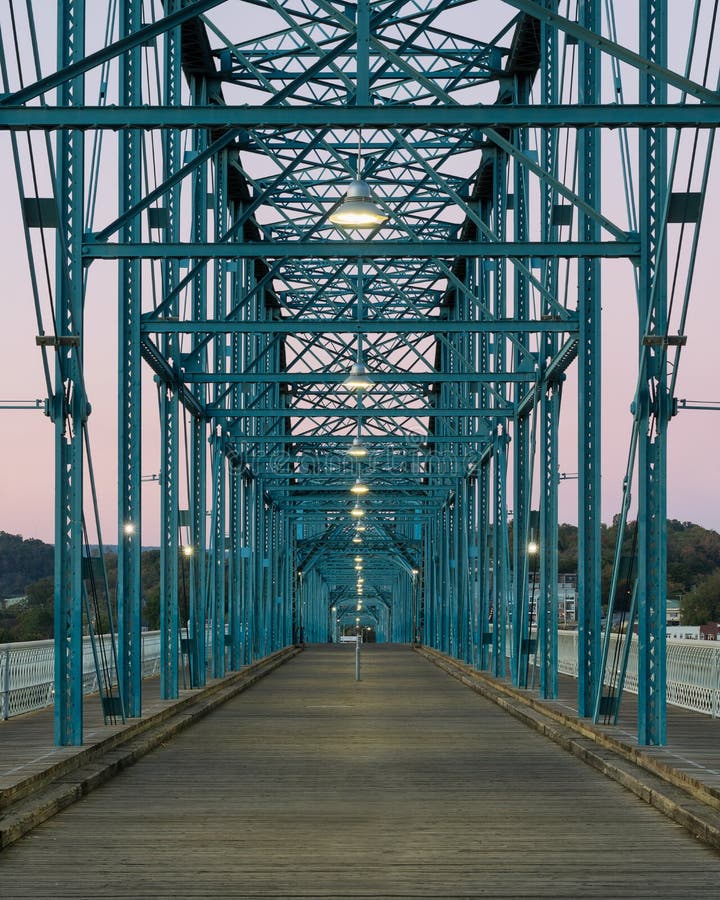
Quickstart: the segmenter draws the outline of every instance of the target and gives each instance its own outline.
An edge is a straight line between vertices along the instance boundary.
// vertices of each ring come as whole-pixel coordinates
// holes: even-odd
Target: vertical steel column
[[[230,470],[230,508],[229,512],[230,534],[230,568],[228,578],[229,589],[228,608],[229,629],[231,637],[230,646],[230,670],[237,670],[241,667],[242,639],[242,592],[243,562],[242,557],[243,539],[243,528],[242,477],[240,467],[234,464]]]
[[[528,617],[528,527],[531,499],[529,494],[530,480],[530,423],[528,413],[517,413],[517,406],[526,388],[519,382],[515,387],[516,410],[513,421],[513,580],[511,670],[513,683],[523,687],[527,685],[529,624]],[[527,172],[524,165],[514,160],[514,240],[520,245],[528,240],[529,197]],[[515,319],[520,322],[529,318],[528,276],[516,267],[514,274],[514,293]],[[527,334],[518,333],[515,337],[515,371],[527,368],[527,355],[525,351],[529,344]],[[527,105],[530,85],[526,77],[521,75],[517,77],[514,102]],[[528,141],[527,129],[519,128],[515,130],[514,143],[519,150],[526,153]]]
[[[537,658],[539,665],[539,690],[542,698],[556,698],[558,689],[558,599],[558,435],[561,387],[557,382],[548,384],[543,375],[541,402],[540,520],[539,529],[539,590],[537,636]],[[541,26],[542,42],[541,70],[543,89],[543,103],[552,106],[558,103],[558,30],[545,23]],[[541,236],[544,241],[557,240],[557,227],[552,224],[556,194],[551,185],[544,183],[541,190],[542,200]],[[545,171],[555,176],[557,165],[557,128],[544,129],[542,144],[542,166]],[[543,285],[550,298],[557,300],[557,260],[545,260]],[[557,348],[557,338],[549,333],[544,336],[542,345],[541,374],[547,364],[555,355]],[[556,12],[559,0],[545,0],[545,7]],[[546,300],[545,313],[550,314],[550,305]]]
[[[559,384],[553,383],[543,391],[541,406],[541,434],[542,456],[539,551],[539,569],[538,636],[539,686],[541,697],[548,699],[556,698],[558,690],[558,604],[557,600],[558,582],[558,431],[561,392]]]
[[[492,592],[493,624],[493,674],[498,677],[506,675],[506,641],[507,603],[509,583],[506,487],[508,437],[503,418],[495,418],[493,425],[493,481],[494,499],[493,530],[493,569]],[[505,240],[507,199],[507,157],[501,150],[495,149],[493,161],[493,206],[495,234],[499,241]],[[499,257],[495,262],[493,313],[496,318],[503,319],[507,315],[506,288],[506,261]],[[500,378],[495,384],[495,394],[494,403],[506,403],[506,392],[502,378],[506,368],[506,355],[505,338],[499,332],[494,339],[494,370]]]
[[[666,741],[666,503],[667,428],[671,403],[667,390],[666,351],[662,342],[667,333],[667,280],[664,226],[667,191],[667,131],[650,127],[640,134],[640,227],[641,253],[639,281],[640,366],[638,476],[638,742],[647,745],[664,745]],[[643,0],[640,4],[640,54],[660,66],[667,66],[667,0]],[[667,103],[667,86],[661,79],[640,70],[640,102],[648,105]]]
[[[579,528],[578,533],[578,709],[580,716],[590,716],[600,674],[601,571],[601,324],[600,260],[578,259],[579,272],[578,463]],[[578,136],[579,190],[581,199],[599,210],[601,178],[600,134],[598,129],[579,129]],[[590,105],[600,102],[601,75],[600,54],[591,44],[581,42],[579,46],[579,104]],[[597,34],[601,33],[601,0],[586,0],[579,8],[579,24]],[[590,216],[579,213],[579,240],[584,241],[599,241],[599,226]]]
[[[478,517],[477,521],[478,583],[478,617],[477,622],[478,664],[481,669],[486,670],[490,668],[490,650],[492,645],[491,618],[491,567],[490,554],[492,535],[490,522],[492,501],[491,490],[491,452],[485,452],[481,460],[477,484],[477,499]],[[483,259],[478,264],[477,288],[481,309],[490,306],[491,294],[489,274],[490,261]],[[478,372],[489,373],[491,369],[490,338],[487,332],[481,332],[476,345]],[[483,408],[489,408],[491,395],[490,386],[485,382],[481,382],[479,394],[479,405]],[[482,220],[488,224],[493,204],[485,202],[480,211]],[[480,317],[485,319],[485,315],[481,310]]]
[[[214,481],[213,500],[213,555],[211,584],[212,610],[212,665],[213,677],[219,678],[225,675],[226,575],[226,465],[224,423],[217,424],[212,440]],[[228,217],[227,173],[229,160],[227,151],[221,151],[214,159],[215,184],[214,205],[215,239],[220,240],[225,231]],[[227,291],[228,261],[215,258],[213,273],[214,318],[219,321],[225,319],[227,312]],[[218,334],[213,341],[213,366],[215,374],[221,375],[227,371],[226,345],[226,335]],[[224,385],[219,382],[214,386],[214,398],[216,410],[222,405],[225,389]]]
[[[192,525],[193,553],[191,571],[191,608],[190,612],[191,632],[190,651],[193,655],[194,686],[204,686],[207,676],[207,639],[208,601],[206,533],[207,457],[208,447],[207,421],[203,418],[193,416],[191,436],[191,492],[190,509]],[[195,168],[192,187],[192,240],[199,243],[207,241],[207,165],[203,164]],[[194,321],[201,321],[207,318],[207,267],[198,259],[192,286],[192,312]],[[202,335],[193,332],[191,351],[184,363],[191,368],[200,364],[200,357],[205,354]],[[193,133],[193,153],[197,154],[207,148],[207,135],[204,129],[196,129]],[[191,84],[191,92],[195,103],[202,104],[206,102],[206,83],[202,80]],[[198,384],[193,386],[196,398],[203,405],[206,401],[205,386]]]
[[[133,717],[142,715],[141,606],[140,558],[141,550],[141,357],[140,353],[141,265],[139,259],[119,261],[118,307],[119,311],[118,363],[118,576],[117,580],[118,624],[118,658],[119,676],[127,715]],[[119,135],[119,213],[123,213],[139,202],[141,196],[142,136],[141,131],[125,129]],[[141,47],[136,47],[119,56],[119,78],[121,102],[127,107],[142,104]],[[142,26],[142,0],[120,0],[120,38],[131,35]],[[119,236],[121,241],[140,242],[143,237],[139,215],[122,227]]]
[[[160,699],[172,699],[178,697],[179,609],[178,574],[178,545],[179,523],[178,498],[178,438],[177,434],[178,416],[178,402],[176,392],[168,386],[160,384],[160,421],[165,433],[161,435],[161,467],[160,471],[161,509],[160,585]]]
[[[257,484],[256,479],[246,481],[245,498],[247,543],[246,550],[246,578],[243,598],[244,614],[244,627],[245,639],[243,651],[243,660],[245,664],[249,664],[255,660],[255,613],[256,607],[257,585],[258,527],[257,496]]]
[[[459,485],[459,492],[461,501],[457,519],[458,533],[456,541],[457,551],[457,579],[459,598],[460,624],[460,658],[465,662],[470,662],[471,658],[470,639],[470,619],[471,613],[469,568],[470,564],[469,555],[469,535],[474,523],[474,519],[469,501],[469,479],[464,476]]]
[[[506,500],[507,436],[503,433],[494,435],[493,441],[494,483],[493,554],[492,604],[493,612],[493,674],[497,677],[504,677],[506,673],[506,635],[507,597],[509,584],[508,557],[508,529]]]
[[[84,164],[84,136],[82,131],[61,131],[57,140],[57,181],[59,224],[56,249],[56,315],[59,336],[72,340],[56,348],[55,391],[50,408],[55,428],[55,589],[54,600],[55,680],[54,733],[57,745],[80,745],[83,739],[82,671],[82,538],[83,426],[88,410],[82,371],[83,343],[83,272],[80,247],[83,231]],[[61,0],[58,4],[58,66],[63,68],[82,59],[85,47],[85,0]],[[84,102],[84,81],[82,75],[58,86],[58,103],[64,106],[81,106]]]
[[[179,473],[178,396],[174,387],[160,383],[159,387],[160,397],[161,451],[160,478],[161,510],[160,581],[160,692],[162,700],[178,697],[179,605],[178,578],[179,505],[178,501]],[[164,93],[166,106],[179,106],[181,98],[180,27],[166,31],[165,42]],[[176,173],[180,166],[180,132],[176,129],[166,129],[162,134],[164,165],[164,176],[166,180]],[[178,242],[180,234],[180,185],[167,190],[165,202],[167,213],[166,237],[172,243]],[[178,280],[178,260],[167,259],[162,262],[164,296],[174,296]],[[167,334],[161,339],[165,359],[178,359],[178,335]],[[166,6],[168,14],[179,7],[180,0],[169,0]],[[169,316],[177,316],[177,296],[170,304]]]
[[[492,634],[490,624],[491,596],[491,579],[490,552],[492,532],[490,525],[491,491],[491,455],[486,455],[481,464],[477,484],[478,526],[478,615],[477,620],[478,664],[480,669],[487,670],[490,666],[490,650],[492,643]]]
[[[222,678],[225,673],[225,536],[226,501],[225,444],[223,435],[214,434],[211,439],[213,488],[212,519],[213,534],[212,539],[212,566],[210,582],[210,595],[212,599],[211,619],[212,623],[212,673],[214,678]]]

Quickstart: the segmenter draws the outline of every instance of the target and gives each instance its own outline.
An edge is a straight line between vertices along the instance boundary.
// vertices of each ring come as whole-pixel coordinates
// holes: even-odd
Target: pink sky
[[[603,334],[604,421],[602,515],[606,522],[618,511],[631,425],[629,409],[635,388],[637,348],[637,312],[629,262],[617,262],[604,265]],[[0,217],[0,256],[4,278],[4,326],[0,331],[0,400],[32,400],[45,396],[24,245],[8,135],[0,132],[0,161],[8,174]],[[86,330],[86,368],[92,412],[90,420],[105,542],[116,542],[116,401],[117,396],[115,270],[113,263],[95,263],[88,292]],[[0,474],[0,530],[53,541],[54,435],[52,423],[38,411],[1,411]],[[720,412],[683,411],[671,422],[669,441],[668,516],[720,530],[720,481],[719,474]],[[716,259],[720,220],[720,165],[714,164],[687,327],[688,342],[681,361],[676,397],[699,401],[720,401],[715,372],[720,313]],[[575,368],[566,385],[561,430],[561,472],[577,472]],[[159,471],[155,386],[147,372],[144,384],[143,475]],[[159,494],[156,483],[146,483],[143,496],[143,542],[149,545],[157,542]],[[560,519],[567,522],[577,522],[577,482],[569,480],[560,485]],[[608,170],[604,188],[607,206],[620,208],[618,179]],[[633,28],[627,25],[628,43]],[[606,166],[612,166],[612,150]]]

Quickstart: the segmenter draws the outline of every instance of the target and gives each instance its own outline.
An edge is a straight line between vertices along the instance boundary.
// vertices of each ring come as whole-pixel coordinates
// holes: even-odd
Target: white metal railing
[[[54,701],[54,640],[32,642],[0,644],[0,719],[5,719],[52,705]],[[142,677],[149,677],[159,672],[160,647],[160,631],[142,633]],[[98,680],[90,638],[83,638],[83,693],[87,694],[99,692]],[[110,663],[113,683],[117,682],[109,638],[105,637],[105,654]]]
[[[720,713],[720,642],[695,640],[676,640],[668,639],[666,651],[667,703],[717,717]],[[578,635],[576,631],[559,631],[558,636],[558,671],[574,677],[578,676]],[[624,690],[636,694],[638,689],[637,660],[637,636],[632,634]],[[618,639],[617,635],[611,635],[610,656]]]
[[[0,644],[0,720],[52,705],[54,698],[54,641]],[[720,642],[668,639],[667,644],[667,701],[672,704],[716,717],[720,716]],[[561,630],[558,634],[558,668],[561,673],[578,677],[578,636],[576,631]],[[142,633],[142,677],[149,677],[159,673],[160,631]],[[85,637],[83,645],[83,693],[98,692],[98,682],[90,639]],[[625,686],[626,691],[637,693],[637,638],[632,636]],[[111,659],[108,641],[107,654]],[[611,642],[617,640],[613,634]]]

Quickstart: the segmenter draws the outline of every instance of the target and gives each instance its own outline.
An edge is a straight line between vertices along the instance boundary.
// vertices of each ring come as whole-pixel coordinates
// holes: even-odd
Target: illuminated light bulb
[[[368,450],[360,441],[359,437],[354,437],[351,445],[347,452],[348,455],[354,458],[365,458],[368,454]]]
[[[380,209],[374,199],[369,186],[365,180],[356,177],[349,185],[344,199],[337,208],[328,218],[332,224],[345,229],[367,229],[380,226],[386,222],[388,218]]]
[[[352,366],[349,375],[343,383],[344,387],[348,390],[353,391],[365,391],[372,387],[374,383],[368,375],[365,365],[360,361],[356,361]]]

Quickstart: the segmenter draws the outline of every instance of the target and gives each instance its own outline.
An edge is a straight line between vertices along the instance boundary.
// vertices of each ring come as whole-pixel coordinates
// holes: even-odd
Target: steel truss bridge
[[[82,636],[110,614],[118,643],[104,664],[119,674],[119,694],[107,709],[129,717],[141,715],[141,499],[143,434],[160,434],[161,692],[166,699],[178,694],[178,662],[186,654],[195,687],[296,641],[325,641],[344,628],[370,628],[385,641],[418,641],[527,687],[530,656],[537,661],[541,697],[556,697],[559,444],[560,413],[578,422],[578,712],[593,718],[617,713],[627,656],[610,659],[601,628],[601,314],[604,269],[621,265],[636,293],[637,379],[611,599],[624,576],[621,549],[632,496],[639,525],[628,621],[638,627],[639,742],[665,743],[666,444],[681,353],[720,103],[714,0],[687,3],[688,30],[681,46],[669,46],[668,1],[474,0],[114,0],[7,3],[3,15],[0,123],[12,142],[21,201],[56,462],[56,741],[82,743]],[[116,299],[118,347],[118,598],[101,614],[106,574],[86,548],[100,544],[91,452],[91,379],[84,369],[84,310],[99,297]],[[562,407],[563,382],[572,368],[578,383],[577,402]],[[375,223],[337,218],[360,205]],[[633,43],[617,30],[631,5]],[[144,366],[154,375],[155,389],[140,379]]]

